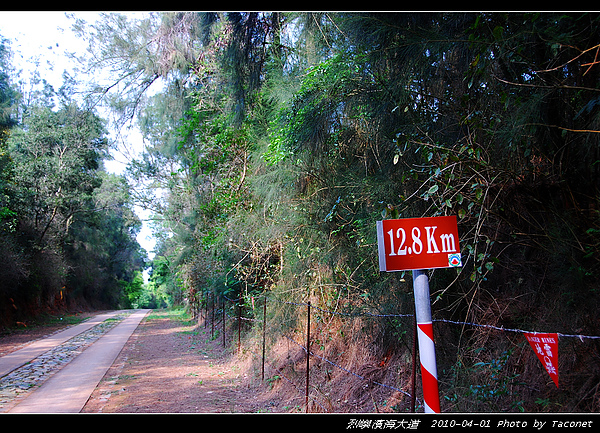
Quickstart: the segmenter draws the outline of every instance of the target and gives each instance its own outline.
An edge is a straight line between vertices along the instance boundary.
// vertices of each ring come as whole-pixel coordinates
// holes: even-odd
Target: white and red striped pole
[[[426,272],[422,270],[413,270],[413,284],[415,300],[415,309],[418,334],[419,355],[421,364],[422,383],[425,406],[425,413],[441,413],[440,406],[437,372],[435,349],[434,343],[428,278]]]

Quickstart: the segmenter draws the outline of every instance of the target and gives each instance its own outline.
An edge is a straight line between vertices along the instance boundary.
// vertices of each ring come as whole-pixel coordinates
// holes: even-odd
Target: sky
[[[26,12],[0,11],[0,35],[11,40],[11,47],[15,55],[15,61],[25,61],[36,56],[40,57],[42,61],[39,67],[44,69],[45,77],[50,83],[60,83],[63,69],[71,69],[72,65],[64,57],[65,50],[81,52],[86,48],[83,41],[74,37],[70,30],[71,21],[67,18],[64,12]],[[92,12],[80,14],[89,19],[95,19],[97,14]],[[57,64],[52,70],[46,61],[50,61]]]
[[[62,84],[62,74],[64,70],[71,71],[76,66],[66,57],[67,52],[84,53],[86,48],[85,42],[75,36],[71,30],[73,20],[68,18],[65,12],[51,11],[22,11],[0,11],[0,36],[10,40],[14,66],[18,70],[22,69],[21,78],[26,78],[35,69],[57,90]],[[145,220],[151,215],[140,208],[136,208],[136,212],[143,222],[143,226],[137,238],[138,242],[149,254],[149,258],[153,257],[152,251],[155,245],[151,230]],[[121,152],[113,152],[114,161],[105,161],[106,170],[113,173],[119,173],[124,169],[126,161]],[[133,131],[128,137],[128,144],[138,151],[143,148],[142,138],[139,132]],[[95,21],[101,12],[71,12],[76,16],[90,22]]]

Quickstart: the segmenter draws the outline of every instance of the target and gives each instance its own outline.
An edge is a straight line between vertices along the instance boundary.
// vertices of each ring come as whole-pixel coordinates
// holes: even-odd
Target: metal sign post
[[[428,275],[422,270],[413,270],[413,284],[415,300],[415,310],[417,326],[419,354],[420,358],[423,393],[425,402],[425,412],[430,413],[440,413],[440,406],[437,373],[436,359],[433,332]]]
[[[426,413],[441,413],[434,342],[428,277],[424,269],[455,267],[462,266],[458,237],[457,221],[455,216],[415,218],[377,221],[377,231],[380,271],[390,272],[412,270],[415,301],[415,317],[417,325],[418,345],[421,364],[422,382]]]

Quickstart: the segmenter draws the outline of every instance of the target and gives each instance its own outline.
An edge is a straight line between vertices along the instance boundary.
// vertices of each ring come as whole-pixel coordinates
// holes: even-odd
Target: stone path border
[[[35,348],[25,347],[29,350],[18,355],[24,359],[26,353],[28,357],[45,349],[43,356],[38,356],[31,364],[36,368],[35,362],[44,362],[42,358],[52,356],[52,352],[58,352],[61,358],[57,370],[50,378],[44,377],[41,381],[45,380],[41,386],[36,389],[10,409],[9,413],[78,413],[85,404],[90,395],[113,362],[132,333],[150,310],[123,310],[97,316],[92,320],[85,322],[86,326],[78,325],[48,338],[38,343]],[[28,380],[36,381],[35,373],[25,372]],[[18,375],[19,370],[26,370],[27,365],[8,376]],[[54,350],[46,350],[54,343]],[[114,317],[117,321],[106,321]],[[13,365],[17,362],[13,359]],[[6,381],[7,377],[1,379]]]
[[[95,316],[77,325],[70,327],[65,330],[52,335],[49,337],[35,341],[18,350],[0,358],[0,378],[29,362],[51,349],[92,328],[110,318],[128,310],[119,310]]]

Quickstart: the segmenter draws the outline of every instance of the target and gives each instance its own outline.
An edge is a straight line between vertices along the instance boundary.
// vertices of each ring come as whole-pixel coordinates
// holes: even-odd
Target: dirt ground
[[[212,338],[211,326],[191,320],[181,312],[165,310],[153,310],[138,326],[83,408],[83,413],[177,413],[233,414],[256,413],[305,413],[304,380],[304,352],[286,339],[281,339],[270,349],[265,370],[265,380],[261,380],[260,357],[242,343],[242,353],[237,353],[237,332],[227,331],[227,348],[223,347],[219,324],[215,330],[215,338]],[[310,412],[372,412],[375,395],[371,392],[364,393],[364,382],[356,384],[353,376],[334,371],[321,362],[315,362],[313,374],[318,405],[311,400]],[[61,329],[53,328],[28,329],[0,337],[0,356],[12,352],[28,342],[51,334]],[[386,413],[395,402],[395,397],[384,396],[388,401],[388,407],[377,406]],[[272,367],[284,368],[288,380],[281,380],[282,372]],[[328,377],[331,383],[327,389],[323,377],[319,383],[319,375]],[[336,372],[343,377],[334,381]]]
[[[90,398],[82,412],[91,413],[249,413],[273,411],[274,407],[268,403],[268,392],[264,394],[265,387],[248,375],[248,358],[231,354],[232,348],[224,349],[220,338],[211,339],[211,329],[191,321],[173,320],[166,311],[153,311],[140,325],[129,340]]]

